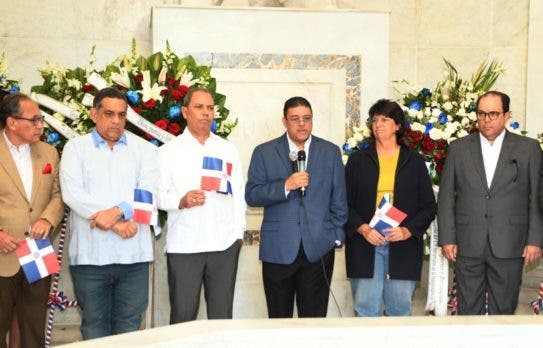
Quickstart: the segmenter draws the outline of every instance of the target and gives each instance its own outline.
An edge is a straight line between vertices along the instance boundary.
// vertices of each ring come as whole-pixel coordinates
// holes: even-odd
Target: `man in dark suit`
[[[446,258],[455,264],[458,286],[458,313],[468,315],[485,314],[485,293],[488,293],[488,314],[513,314],[517,305],[523,265],[540,259],[543,239],[543,227],[537,199],[541,164],[541,150],[537,141],[508,132],[504,127],[510,118],[509,104],[511,99],[505,94],[493,90],[482,95],[477,102],[478,132],[457,140],[451,143],[441,180],[438,201],[439,244]]]
[[[46,238],[55,225],[60,222],[63,212],[63,204],[61,199],[58,172],[59,157],[57,151],[51,146],[40,141],[43,127],[43,118],[37,105],[28,96],[17,93],[5,97],[0,105],[0,124],[3,129],[0,133],[0,347],[6,347],[5,337],[11,323],[12,311],[16,309],[20,330],[22,347],[40,347],[44,345],[46,306],[51,277],[47,277],[31,284],[26,281],[14,251],[27,232],[34,238]]]
[[[325,317],[327,312],[329,285],[332,274],[334,259],[334,247],[344,241],[343,226],[347,218],[347,209],[344,176],[344,169],[338,147],[331,143],[312,135],[312,111],[310,103],[303,97],[293,97],[286,101],[283,110],[283,123],[286,129],[286,134],[258,146],[253,153],[248,174],[245,197],[249,206],[264,207],[264,217],[261,229],[260,242],[260,258],[262,262],[263,279],[269,318],[292,317],[295,295],[299,317]],[[289,156],[291,152],[296,154],[301,150],[305,151],[307,162],[307,170],[293,171],[293,164]]]

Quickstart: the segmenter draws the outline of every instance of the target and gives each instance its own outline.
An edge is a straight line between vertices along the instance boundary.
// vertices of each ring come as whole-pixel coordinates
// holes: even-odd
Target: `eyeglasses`
[[[481,111],[477,111],[476,114],[478,119],[481,120],[485,120],[487,116],[488,116],[490,120],[495,120],[502,114],[504,114],[504,112],[493,111],[487,112]]]
[[[39,124],[44,122],[44,116],[36,116],[29,118],[22,117],[18,116],[11,116],[15,119],[24,120],[31,122],[34,126],[38,126]]]
[[[312,121],[312,117],[314,116],[308,115],[300,117],[298,116],[291,117],[287,119],[289,122],[298,124],[302,123],[302,120],[304,123],[308,123]]]

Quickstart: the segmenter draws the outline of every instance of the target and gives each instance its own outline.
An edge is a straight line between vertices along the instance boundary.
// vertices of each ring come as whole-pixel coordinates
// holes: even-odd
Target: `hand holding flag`
[[[399,225],[407,216],[404,212],[393,206],[390,202],[390,195],[384,195],[376,210],[374,215],[372,219],[369,224],[370,227],[376,230],[385,237],[389,234],[387,230],[391,228],[398,227]]]

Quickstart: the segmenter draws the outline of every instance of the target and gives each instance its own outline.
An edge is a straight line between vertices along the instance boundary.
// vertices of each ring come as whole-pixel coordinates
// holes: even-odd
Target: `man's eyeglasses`
[[[485,120],[487,116],[488,116],[490,120],[495,120],[502,114],[504,114],[504,112],[493,111],[487,112],[481,111],[477,111],[476,114],[478,119],[481,120]]]
[[[44,116],[36,116],[29,118],[27,118],[19,116],[11,116],[15,119],[24,120],[31,122],[34,126],[38,126],[40,124],[44,122]]]
[[[312,117],[314,116],[308,115],[300,117],[296,116],[288,118],[288,120],[289,122],[298,124],[302,122],[307,123],[312,121]]]

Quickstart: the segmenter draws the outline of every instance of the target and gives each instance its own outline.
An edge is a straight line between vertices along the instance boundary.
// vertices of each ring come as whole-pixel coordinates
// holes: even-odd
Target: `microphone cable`
[[[343,318],[341,310],[337,301],[334,293],[331,287],[331,279],[328,278],[326,271],[326,267],[322,255],[319,257],[322,268],[324,278],[330,294],[332,298],[338,312],[340,318]],[[301,204],[304,211],[305,220],[307,227],[307,231],[312,245],[315,251],[318,251],[316,243],[311,233],[308,216],[307,211],[304,200],[302,195],[300,195]],[[334,246],[333,250],[334,254],[334,265],[335,263],[335,251],[336,247]],[[331,274],[333,277],[333,266]]]

